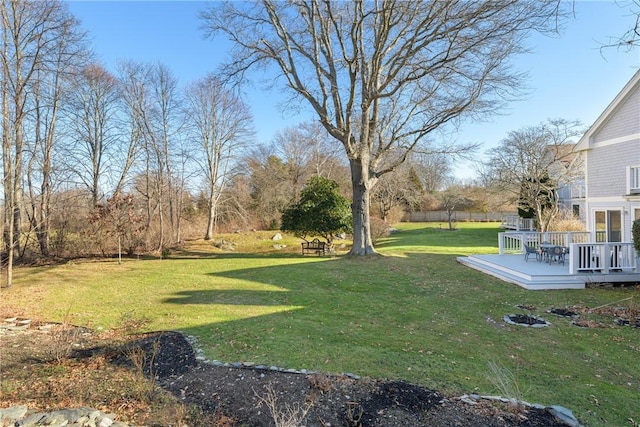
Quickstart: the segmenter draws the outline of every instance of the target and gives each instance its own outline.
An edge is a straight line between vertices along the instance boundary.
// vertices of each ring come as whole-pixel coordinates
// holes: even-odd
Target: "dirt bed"
[[[87,406],[115,414],[117,420],[136,425],[268,426],[281,425],[315,427],[342,426],[357,427],[468,426],[503,427],[507,426],[554,427],[566,426],[545,409],[537,409],[488,401],[471,404],[454,397],[446,397],[435,391],[400,381],[328,375],[320,373],[306,374],[285,373],[264,369],[215,366],[197,361],[190,343],[178,332],[166,332],[135,336],[114,333],[96,334],[90,331],[56,325],[41,329],[42,325],[35,324],[25,331],[0,334],[1,347],[0,370],[2,377],[0,392],[0,407],[26,405],[38,411]]]

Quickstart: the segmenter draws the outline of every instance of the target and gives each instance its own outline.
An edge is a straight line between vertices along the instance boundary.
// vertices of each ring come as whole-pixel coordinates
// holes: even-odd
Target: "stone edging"
[[[477,405],[481,400],[495,401],[510,404],[520,405],[531,408],[548,410],[556,419],[570,427],[582,427],[578,420],[576,419],[571,410],[558,405],[546,406],[539,404],[531,404],[524,401],[520,401],[499,396],[492,396],[473,394],[466,394],[456,399],[471,405]],[[298,370],[281,368],[276,366],[258,365],[252,362],[239,362],[229,363],[216,360],[209,360],[204,356],[204,352],[198,345],[196,337],[184,335],[192,347],[199,362],[209,364],[217,367],[242,368],[273,371],[285,373],[308,375],[314,374],[318,372],[304,369]],[[341,375],[357,380],[361,377],[352,373],[342,373]]]
[[[128,424],[114,421],[115,415],[108,415],[100,411],[91,408],[83,407],[75,409],[66,409],[50,412],[39,412],[29,411],[26,406],[17,406],[5,409],[0,409],[0,424],[9,426],[24,427],[46,426],[52,427],[132,427]]]
[[[4,409],[0,408],[0,425],[4,425],[20,427],[32,427],[45,425],[52,427],[134,427],[126,423],[112,421],[116,415],[107,414],[95,409],[85,407],[48,412],[41,412],[29,411],[26,406],[16,406]],[[539,409],[546,409],[557,419],[570,427],[581,427],[581,425],[570,410],[561,406],[547,406],[509,399],[499,396],[484,396],[475,394],[465,395],[458,398],[462,402],[473,405],[477,404],[483,400],[495,401]],[[304,369],[299,370],[282,368],[276,366],[258,365],[252,362],[239,362],[229,363],[206,359],[204,352],[198,345],[196,337],[188,335],[184,335],[194,351],[197,361],[219,367],[257,369],[293,374],[310,375],[318,372]],[[19,319],[10,318],[4,320],[5,324],[0,324],[0,332],[18,333],[29,330],[31,322],[29,319]],[[358,381],[361,377],[352,373],[342,373],[342,375]],[[51,325],[38,328],[43,332],[47,332]]]

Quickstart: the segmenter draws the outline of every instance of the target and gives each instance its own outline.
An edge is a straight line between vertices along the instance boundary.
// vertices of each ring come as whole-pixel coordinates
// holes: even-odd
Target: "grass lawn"
[[[197,337],[208,358],[231,362],[244,361],[294,368],[402,379],[456,395],[473,392],[505,395],[547,405],[559,404],[573,410],[577,417],[588,426],[625,426],[640,422],[640,330],[628,327],[578,328],[567,319],[545,314],[549,308],[577,305],[595,307],[628,299],[640,307],[640,290],[627,288],[548,291],[527,291],[458,264],[455,256],[476,253],[497,253],[497,223],[460,223],[458,231],[445,231],[446,224],[407,223],[398,225],[398,232],[376,245],[381,256],[366,258],[300,256],[299,241],[285,235],[289,251],[276,251],[268,233],[225,235],[225,239],[238,243],[236,253],[222,253],[210,243],[196,242],[164,259],[126,260],[121,266],[114,260],[72,262],[59,266],[17,268],[13,288],[1,290],[2,309],[47,320],[70,318],[72,323],[97,328],[134,326],[141,330],[176,329]],[[549,328],[535,329],[507,325],[501,320],[504,315],[519,312],[518,304],[532,305],[553,324]],[[505,380],[508,387],[497,387],[498,380]]]

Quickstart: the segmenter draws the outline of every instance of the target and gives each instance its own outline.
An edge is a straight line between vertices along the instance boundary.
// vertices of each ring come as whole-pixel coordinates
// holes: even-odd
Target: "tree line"
[[[212,73],[182,87],[170,69],[165,64],[122,61],[115,70],[108,70],[97,61],[84,31],[63,2],[54,0],[36,1],[4,1],[0,1],[0,77],[2,82],[1,125],[2,130],[3,202],[3,261],[10,286],[14,261],[36,255],[44,257],[110,253],[116,239],[129,252],[162,249],[182,240],[186,220],[196,209],[204,216],[203,234],[211,239],[222,197],[238,166],[238,155],[253,139],[254,134],[250,110],[243,100]]]
[[[210,74],[182,87],[168,66],[128,60],[109,70],[96,61],[85,32],[60,0],[0,0],[1,34],[3,207],[4,263],[10,285],[14,260],[33,251],[45,256],[79,253],[110,252],[115,239],[128,250],[161,250],[183,239],[187,227],[202,221],[203,237],[211,239],[218,223],[275,225],[283,209],[297,197],[309,175],[335,179],[350,198],[354,229],[353,255],[373,254],[369,215],[377,209],[383,218],[395,202],[415,206],[415,188],[434,186],[416,165],[430,165],[435,171],[455,155],[469,153],[478,145],[452,141],[447,134],[461,121],[491,115],[516,95],[523,76],[510,67],[510,58],[526,50],[525,36],[532,32],[554,32],[562,14],[556,1],[422,2],[256,2],[253,6],[232,2],[215,4],[201,14],[205,36],[227,35],[236,44],[235,55],[219,75]],[[249,108],[226,83],[242,83],[254,67],[273,65],[292,98],[290,102],[307,104],[319,120],[280,133],[269,148],[257,146]]]

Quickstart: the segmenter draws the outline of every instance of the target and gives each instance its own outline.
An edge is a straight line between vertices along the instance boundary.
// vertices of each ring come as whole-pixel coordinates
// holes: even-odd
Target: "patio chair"
[[[531,253],[535,254],[536,258],[536,259],[539,263],[542,259],[542,255],[541,251],[537,248],[532,246],[530,246],[525,243],[524,246],[525,252],[525,256],[524,258],[526,262],[528,262],[528,258]]]
[[[564,265],[565,260],[566,248],[559,246],[555,246],[549,254],[550,258],[549,262],[550,262],[555,259],[558,263]]]

